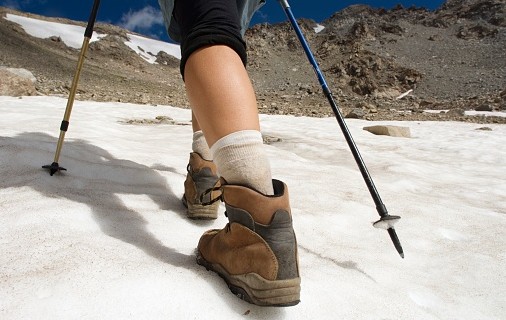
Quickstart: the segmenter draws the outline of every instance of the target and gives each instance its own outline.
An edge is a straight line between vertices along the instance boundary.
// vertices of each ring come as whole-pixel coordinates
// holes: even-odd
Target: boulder
[[[465,110],[461,108],[453,108],[449,110],[446,113],[447,116],[460,117],[465,116]]]
[[[372,126],[364,127],[363,129],[372,133],[376,135],[385,135],[395,137],[401,137],[410,138],[411,136],[409,127],[405,127],[389,125],[375,125],[377,126]]]
[[[35,84],[36,79],[31,72],[25,69],[12,68],[0,67],[0,95],[7,96],[27,96],[36,95],[36,91]]]
[[[484,104],[482,105],[481,105],[475,108],[475,111],[486,111],[490,112],[494,111],[494,106],[489,104]]]
[[[365,115],[365,113],[363,109],[359,108],[354,108],[353,110],[348,113],[345,117],[346,118],[362,119]]]

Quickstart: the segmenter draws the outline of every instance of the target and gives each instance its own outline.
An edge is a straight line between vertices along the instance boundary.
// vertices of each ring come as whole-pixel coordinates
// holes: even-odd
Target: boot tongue
[[[237,208],[226,205],[226,213],[230,223],[238,223],[248,228],[253,231],[255,231],[255,223],[251,215],[246,211],[239,208]]]

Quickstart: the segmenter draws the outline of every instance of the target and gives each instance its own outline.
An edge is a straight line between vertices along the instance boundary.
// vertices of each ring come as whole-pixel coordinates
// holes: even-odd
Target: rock
[[[367,110],[370,113],[377,113],[377,108],[374,104],[366,102],[367,101],[361,101],[363,102],[359,102],[354,106],[357,108],[359,108],[363,110]]]
[[[463,18],[483,22],[487,22],[496,26],[506,26],[506,21],[505,17],[506,9],[504,4],[504,0],[483,0],[475,1],[465,0],[467,1],[459,0],[446,0],[442,7],[442,11],[448,10],[453,11],[454,18]]]
[[[494,111],[494,107],[492,105],[488,104],[484,104],[475,108],[475,111],[490,111],[488,112]]]
[[[189,122],[183,122],[177,121],[167,116],[157,116],[153,119],[132,119],[120,121],[118,122],[123,123],[135,125],[155,125],[162,124],[175,125],[184,126],[191,125],[191,123]]]
[[[62,41],[61,37],[57,36],[52,36],[48,38],[51,40],[51,41],[59,43],[62,42]]]
[[[447,112],[446,113],[447,116],[458,116],[456,117],[464,116],[465,114],[465,110],[460,108],[454,108],[452,109],[451,109]]]
[[[401,137],[410,138],[411,136],[409,127],[405,127],[389,125],[375,125],[377,126],[372,126],[364,127],[363,129],[372,133],[376,135],[385,135],[395,137]]]
[[[480,128],[476,128],[475,130],[488,131],[492,131],[492,128],[488,127],[478,127]]]
[[[27,96],[36,95],[36,91],[35,84],[36,79],[31,72],[25,69],[13,68],[0,67],[0,95],[9,96]]]
[[[365,113],[363,109],[359,108],[355,108],[346,115],[345,118],[349,118],[362,119],[365,115]]]
[[[499,95],[505,102],[506,100],[506,87]]]
[[[156,63],[162,64],[170,67],[177,68],[179,67],[180,61],[180,60],[170,55],[163,51],[159,51],[157,55],[156,56]]]
[[[384,23],[380,25],[380,29],[385,32],[401,36],[404,32],[403,28],[397,24],[389,23]]]
[[[496,28],[490,28],[482,24],[477,24],[475,25],[470,27],[464,26],[460,27],[456,37],[467,40],[472,39],[482,39],[486,37],[495,37],[498,33],[498,29]]]
[[[157,124],[164,124],[177,125],[181,125],[183,124],[175,120],[170,117],[164,116],[156,116],[154,122],[152,123]]]
[[[372,96],[376,98],[389,99],[394,99],[402,93],[399,90],[395,89],[391,88],[393,89],[388,89],[381,91],[377,91],[373,92]]]
[[[423,108],[430,107],[434,105],[435,103],[434,101],[424,100],[422,100],[419,104],[420,107]]]
[[[262,136],[263,138],[264,144],[269,144],[269,145],[277,142],[281,142],[282,140],[281,138],[263,134]]]

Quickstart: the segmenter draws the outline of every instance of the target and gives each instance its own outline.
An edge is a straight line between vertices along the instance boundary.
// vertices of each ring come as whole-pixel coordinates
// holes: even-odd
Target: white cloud
[[[146,31],[150,30],[153,26],[158,25],[163,25],[163,17],[160,11],[151,6],[147,6],[137,11],[133,11],[131,10],[127,13],[123,15],[120,21],[120,26],[132,31]]]

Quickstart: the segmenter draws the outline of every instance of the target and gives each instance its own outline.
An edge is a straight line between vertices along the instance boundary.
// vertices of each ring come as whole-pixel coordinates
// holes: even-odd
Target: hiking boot
[[[206,191],[218,187],[220,183],[217,173],[216,165],[211,161],[205,160],[197,153],[190,153],[189,163],[187,167],[187,176],[184,184],[185,190],[182,200],[187,210],[187,216],[191,219],[216,219],[219,206],[219,202],[217,202],[211,203],[210,199],[209,200],[210,194],[206,194]],[[202,203],[210,203],[212,204],[206,205]]]
[[[296,237],[293,228],[286,185],[281,181],[273,180],[274,196],[266,196],[254,190],[241,186],[223,184],[221,188],[222,193],[220,197],[225,203],[229,223],[222,230],[210,230],[203,234],[199,242],[197,250],[197,263],[215,272],[223,278],[232,292],[242,299],[254,304],[264,306],[289,306],[296,305],[300,300],[300,280],[298,264]],[[271,221],[264,224],[257,222],[258,212],[274,212]]]

